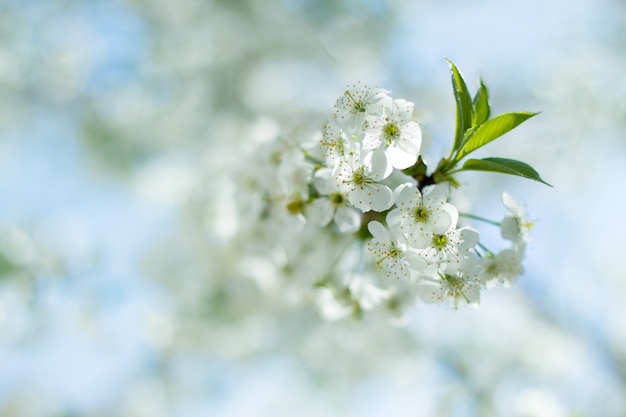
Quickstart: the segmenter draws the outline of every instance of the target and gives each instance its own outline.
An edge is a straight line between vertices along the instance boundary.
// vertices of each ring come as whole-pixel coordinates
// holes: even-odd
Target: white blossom
[[[338,164],[336,177],[339,186],[348,196],[350,202],[357,208],[365,212],[372,210],[380,212],[389,209],[393,204],[393,197],[392,190],[387,186],[378,182],[388,177],[391,174],[392,168],[388,163],[383,151],[375,151],[368,153],[362,160],[358,152],[348,156]]]
[[[419,282],[420,292],[420,298],[427,303],[443,302],[450,301],[457,308],[467,305],[478,304],[480,297],[481,284],[478,278],[478,270],[475,258],[469,258],[464,261],[463,268],[453,269],[447,269],[426,275],[422,275]]]
[[[509,215],[504,218],[501,223],[501,235],[503,239],[509,240],[515,243],[526,242],[528,241],[528,232],[533,228],[533,222],[529,220],[525,211],[521,205],[513,199],[513,197],[505,191],[502,195],[502,202],[509,212]]]
[[[330,118],[326,125],[324,127],[321,142],[323,152],[322,155],[325,159],[328,166],[333,167],[343,158],[353,150],[359,150],[359,144],[352,138],[348,134],[335,118]]]
[[[384,149],[387,156],[392,166],[398,169],[405,169],[415,164],[419,155],[422,139],[421,131],[418,124],[414,119],[414,107],[413,103],[401,99],[393,100],[393,105],[385,108],[384,116],[374,119],[366,129],[363,144],[363,150]]]
[[[425,265],[423,260],[414,252],[409,249],[403,236],[392,233],[388,230],[378,221],[373,221],[368,224],[368,229],[373,237],[369,245],[369,249],[375,254],[376,260],[376,265],[383,270],[388,277],[400,279],[409,279],[411,275],[410,270],[421,270]]]
[[[519,276],[525,271],[521,263],[524,255],[524,250],[525,246],[523,244],[509,249],[503,249],[495,255],[489,254],[481,259],[482,266],[481,279],[486,285],[491,286],[501,284],[508,287],[516,283]]]
[[[415,164],[428,143],[414,117],[413,103],[403,100],[393,100],[385,90],[356,85],[337,100],[335,113],[324,126],[321,135],[321,148],[312,151],[299,141],[286,138],[263,153],[264,168],[256,173],[264,178],[251,177],[250,184],[262,184],[266,212],[269,216],[262,234],[269,243],[273,238],[285,272],[296,286],[287,286],[286,291],[298,299],[312,302],[327,320],[338,320],[381,307],[398,316],[418,299],[428,302],[451,302],[456,308],[479,303],[481,289],[498,285],[511,286],[523,271],[521,263],[531,224],[523,209],[505,192],[501,198],[509,213],[500,224],[502,237],[513,242],[512,247],[495,254],[479,243],[479,233],[470,227],[458,227],[459,211],[449,201],[456,189],[444,182],[420,188],[420,183],[399,171]],[[367,245],[374,261],[369,263],[363,256],[360,228],[365,220],[372,238]],[[397,279],[386,281],[382,289],[367,278],[380,275]],[[486,223],[499,224],[468,213],[466,217],[485,220]]]
[[[355,232],[360,228],[362,212],[358,209],[352,206],[345,193],[338,189],[335,177],[334,177],[330,168],[320,168],[314,175],[313,183],[320,196],[304,208],[305,218],[311,223],[320,226],[326,226],[332,219],[340,232],[347,233],[351,233]]]
[[[448,266],[452,268],[459,268],[463,260],[474,255],[469,251],[477,245],[479,238],[478,232],[468,227],[458,229],[453,227],[443,233],[430,233],[430,241],[426,248],[418,250],[418,253],[426,259],[428,263],[437,267]]]
[[[388,94],[390,91],[378,88],[373,88],[359,84],[347,89],[343,95],[336,101],[335,106],[336,110],[334,116],[341,125],[358,135],[361,134],[367,119],[373,117],[380,117],[383,113],[383,107],[390,104],[392,101]]]
[[[419,248],[427,248],[432,241],[432,234],[443,234],[456,224],[458,217],[458,211],[453,205],[447,202],[447,185],[437,185],[426,188],[423,193],[413,184],[406,183],[397,187],[394,191],[394,196],[396,207],[388,214],[386,219],[389,226],[397,229],[405,235],[412,246]]]

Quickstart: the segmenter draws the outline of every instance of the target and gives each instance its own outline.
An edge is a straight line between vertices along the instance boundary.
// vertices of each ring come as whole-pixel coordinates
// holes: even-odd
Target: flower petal
[[[374,184],[371,186],[374,190],[372,194],[371,206],[373,210],[380,212],[387,210],[393,205],[393,198],[391,189],[386,186],[378,184]]]
[[[327,198],[319,198],[306,205],[304,209],[304,215],[307,221],[312,224],[319,226],[326,226],[331,220],[333,216],[334,212],[334,208],[332,202]]]
[[[361,225],[361,212],[356,209],[342,205],[337,208],[334,217],[334,221],[336,225],[340,232],[345,233],[352,233],[358,231]]]
[[[386,152],[393,167],[399,169],[405,169],[410,167],[416,163],[418,157],[418,153],[408,152],[401,147],[397,142],[393,142],[388,148]]]
[[[388,177],[393,170],[393,166],[389,162],[388,157],[384,151],[380,150],[375,150],[365,155],[364,160],[363,161],[366,167],[368,177],[375,181],[379,181],[384,179]]]
[[[372,221],[367,224],[369,232],[373,235],[374,240],[384,242],[390,242],[390,234],[380,222],[376,221]]]
[[[332,172],[331,168],[326,167],[320,169],[315,172],[313,182],[315,187],[321,195],[329,195],[332,193],[337,191],[337,182],[335,177]]]

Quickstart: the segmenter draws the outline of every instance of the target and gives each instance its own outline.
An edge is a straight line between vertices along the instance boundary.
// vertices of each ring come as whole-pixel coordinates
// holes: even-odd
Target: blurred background
[[[621,0],[438,1],[432,0],[125,0],[0,0],[0,416],[380,416],[497,416],[540,417],[625,416],[626,412],[626,272],[624,265],[626,193],[626,3]],[[499,174],[461,177],[476,212],[495,219],[501,217],[500,193],[505,190],[524,202],[535,225],[523,275],[515,287],[485,292],[479,309],[458,311],[422,304],[407,312],[404,327],[379,318],[325,322],[311,307],[290,304],[279,291],[269,292],[245,276],[264,266],[243,264],[237,235],[247,226],[231,215],[237,203],[236,171],[258,144],[296,126],[320,126],[346,85],[359,81],[393,90],[394,97],[415,101],[420,121],[433,135],[432,159],[441,157],[451,144],[454,126],[454,103],[446,57],[457,63],[473,91],[480,76],[490,89],[493,112],[538,111],[542,113],[491,146],[488,156],[510,157],[530,163],[555,188]]]

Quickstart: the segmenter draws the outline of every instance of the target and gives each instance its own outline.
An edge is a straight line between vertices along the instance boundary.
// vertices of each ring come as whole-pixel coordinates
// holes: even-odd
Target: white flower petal
[[[454,228],[457,226],[459,214],[458,213],[458,209],[453,205],[449,203],[443,205],[442,209],[444,210],[450,215],[451,219],[450,221],[451,223],[450,229]]]
[[[384,270],[386,275],[391,278],[406,280],[410,279],[410,273],[407,263],[402,259],[398,259],[391,257],[386,257],[378,263],[379,267]]]
[[[337,182],[335,176],[330,168],[326,167],[320,169],[315,172],[313,182],[315,187],[321,195],[329,195],[332,193],[337,191]]]
[[[374,132],[370,129],[366,134],[363,139],[362,145],[364,150],[373,150],[381,147],[382,143],[380,135],[380,132]]]
[[[358,210],[350,207],[344,206],[339,206],[336,210],[334,217],[334,221],[338,229],[343,233],[353,233],[358,231],[361,225],[361,217],[362,213]]]
[[[426,248],[430,246],[432,242],[432,237],[433,233],[429,230],[414,229],[410,232],[409,237],[409,241],[412,247],[418,249],[422,249]]]
[[[423,191],[423,198],[426,204],[434,207],[445,203],[450,193],[450,186],[447,182],[442,184],[437,184],[426,187]]]
[[[399,169],[405,169],[410,167],[416,163],[418,157],[417,153],[410,153],[406,151],[399,146],[398,142],[393,142],[388,148],[386,152],[393,167]]]
[[[525,215],[523,208],[519,205],[509,193],[503,191],[501,198],[503,204],[512,215],[520,217],[524,217]]]
[[[479,240],[479,233],[475,230],[468,227],[458,229],[460,242],[458,250],[462,256],[466,256],[468,251],[473,248],[478,244]]]
[[[440,280],[439,280],[429,278],[420,280],[418,285],[419,289],[419,296],[421,300],[427,303],[435,303],[443,301],[446,295],[446,290],[442,288]]]
[[[384,151],[380,150],[375,150],[365,155],[365,156],[363,161],[366,167],[368,177],[375,181],[379,181],[384,179],[388,177],[394,169],[390,164],[387,156]]]
[[[418,150],[421,146],[422,140],[422,134],[421,129],[418,123],[411,121],[402,127],[402,136],[413,139],[413,143],[417,146]]]
[[[429,223],[431,227],[432,232],[438,234],[443,234],[454,226],[452,222],[452,217],[447,210],[437,210],[432,213],[431,218]]]
[[[387,224],[391,227],[395,226],[401,223],[403,219],[403,215],[401,210],[399,208],[395,208],[387,214],[386,220]]]
[[[518,220],[516,217],[508,216],[501,221],[500,228],[501,235],[503,239],[511,241],[517,241],[520,237],[521,231],[518,224]]]
[[[405,183],[398,186],[394,191],[394,199],[399,207],[409,204],[413,199],[421,197],[421,193],[413,183]]]
[[[390,242],[390,234],[380,222],[376,221],[372,221],[367,224],[369,232],[373,235],[374,240],[382,242]]]
[[[420,273],[422,273],[427,269],[428,265],[425,259],[416,253],[411,251],[407,251],[404,253],[404,257],[410,268]]]
[[[360,205],[357,204],[351,200],[356,207],[364,211],[375,210],[373,211],[381,212],[390,208],[393,204],[393,195],[390,188],[381,184],[368,184],[362,189],[358,189],[353,192],[350,197],[354,196]]]
[[[319,198],[306,205],[304,209],[304,215],[307,221],[312,224],[319,226],[325,226],[330,223],[334,213],[334,208],[332,202],[327,198]]]

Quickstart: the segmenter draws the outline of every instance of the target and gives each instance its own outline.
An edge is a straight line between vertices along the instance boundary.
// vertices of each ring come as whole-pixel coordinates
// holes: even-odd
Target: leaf
[[[467,138],[465,143],[458,155],[457,160],[490,142],[498,138],[516,127],[525,121],[540,113],[516,112],[511,113],[505,113],[497,116],[492,119],[485,122],[477,128],[474,134]]]
[[[480,79],[479,88],[475,96],[473,101],[474,111],[475,116],[474,119],[473,126],[477,126],[481,125],[488,120],[490,113],[490,108],[488,100],[488,91],[486,87]]]
[[[427,167],[423,160],[421,154],[418,158],[417,162],[412,166],[401,171],[406,175],[411,176],[413,177],[418,176],[425,176],[427,172]]]
[[[456,126],[453,150],[458,150],[461,146],[465,131],[472,126],[474,116],[473,111],[472,100],[464,80],[454,63],[448,59],[447,60],[451,69],[452,82],[456,105]]]
[[[537,181],[549,186],[552,187],[549,183],[545,182],[536,171],[532,167],[525,163],[520,161],[505,158],[489,157],[491,158],[475,159],[470,159],[466,161],[461,169],[463,171],[481,171],[502,173],[506,174],[519,176]]]

